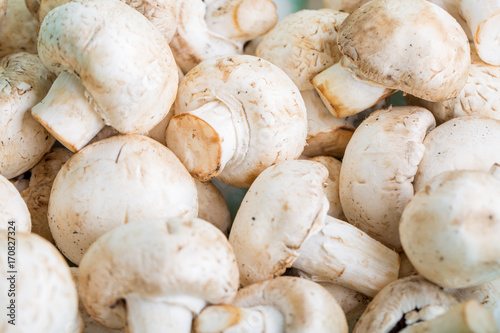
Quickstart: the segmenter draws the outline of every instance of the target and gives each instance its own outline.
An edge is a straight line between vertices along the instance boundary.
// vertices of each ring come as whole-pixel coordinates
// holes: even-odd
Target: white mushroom
[[[500,245],[498,241],[500,234],[500,179],[490,174],[480,171],[461,170],[444,172],[431,179],[415,195],[406,207],[402,215],[400,225],[401,242],[405,252],[417,271],[431,281],[444,287],[453,288],[465,288],[481,284],[500,277]]]
[[[146,136],[130,135],[114,136],[97,142],[87,147],[71,157],[60,170],[53,184],[49,202],[48,214],[49,226],[56,244],[69,260],[78,264],[86,250],[99,236],[116,227],[133,221],[154,218],[176,216],[196,216],[198,212],[197,191],[193,180],[187,171],[171,151],[164,146]]]
[[[14,53],[23,51],[28,53],[37,54],[37,49],[36,45],[37,41],[37,33],[38,23],[32,16],[26,7],[25,0],[7,0],[7,14],[1,22],[0,25],[0,58]]]
[[[223,196],[219,189],[211,182],[201,182],[195,179],[195,182],[198,194],[198,205],[199,203],[198,217],[214,225],[226,235],[228,235],[231,224],[231,218],[229,209]]]
[[[14,185],[4,177],[0,175],[0,230],[9,230],[9,222],[14,222],[16,226],[14,229],[15,232],[22,232],[29,233],[31,230],[31,219],[29,210],[20,194]]]
[[[231,302],[238,288],[238,271],[233,251],[224,235],[215,227],[203,220],[194,218],[173,218],[148,221],[144,223],[130,223],[119,227],[98,239],[85,254],[79,269],[79,277],[81,294],[85,307],[93,319],[106,326],[113,328],[125,327],[126,332],[134,333],[157,332],[191,332],[192,317],[200,312],[208,303],[217,304]]]
[[[500,58],[499,54],[500,50],[500,44],[499,40],[500,35],[499,31],[500,25],[500,3],[495,0],[460,0],[460,13],[467,23],[473,35],[473,39],[479,56],[484,62],[494,65],[500,65]]]
[[[31,169],[31,176],[29,180],[29,185],[25,190],[20,193],[27,206],[31,217],[31,231],[43,237],[54,244],[54,240],[50,231],[47,217],[49,200],[53,182],[62,165],[71,157],[72,153],[68,150],[64,148],[55,148],[47,153],[37,165]]]
[[[413,185],[416,191],[421,190],[428,181],[433,177],[445,171],[460,170],[477,170],[488,171],[493,164],[500,163],[500,151],[498,147],[500,140],[500,120],[482,117],[470,116],[465,116],[452,119],[438,126],[428,134],[424,141],[425,151],[417,171]]]
[[[206,60],[191,70],[180,84],[176,102],[176,115],[171,119],[166,132],[166,139],[168,146],[179,158],[194,177],[202,181],[207,181],[215,177],[228,184],[239,187],[249,187],[256,177],[266,168],[281,161],[298,158],[305,144],[307,122],[305,107],[300,93],[289,77],[279,68],[265,60],[253,56],[243,55],[230,55]]]
[[[473,41],[473,37],[469,27],[467,23],[462,16],[460,9],[462,0],[427,0],[439,6],[448,12],[452,16],[456,19],[468,37],[469,41]]]
[[[428,110],[418,107],[400,106],[374,112],[358,126],[348,145],[343,159],[340,176],[340,198],[344,213],[348,221],[378,240],[390,247],[400,250],[401,246],[398,229],[400,218],[404,208],[415,192],[412,183],[425,149],[422,143],[426,134],[435,124],[434,118]]]
[[[142,15],[120,1],[110,0],[75,0],[53,9],[45,18],[40,28],[38,46],[38,51],[43,63],[51,70],[59,74],[51,89],[44,100],[32,109],[33,116],[47,128],[61,143],[74,152],[82,148],[102,129],[105,124],[110,125],[122,133],[146,133],[166,116],[174,100],[178,82],[177,67],[166,41],[155,27]]]
[[[43,98],[49,89],[54,77],[43,65],[37,56],[23,52],[13,54],[3,58],[0,62],[1,73],[0,78],[0,99],[2,114],[0,121],[0,128],[2,128],[0,135],[0,174],[8,178],[13,178],[31,169],[54,144],[55,140],[29,113],[30,109]]]
[[[326,290],[314,282],[294,277],[278,277],[278,278],[256,283],[239,290],[231,305],[215,305],[206,307],[195,320],[193,325],[195,333],[225,333],[240,332],[269,333],[273,332],[304,333],[320,333],[324,332],[339,333],[347,333],[348,331],[345,315],[338,303]]]
[[[442,314],[458,304],[457,300],[451,295],[442,290],[440,287],[426,280],[421,276],[410,276],[410,277],[399,279],[388,285],[377,294],[374,298],[358,321],[353,333],[368,333],[399,332],[404,328],[417,322],[432,319]]]
[[[489,65],[483,62],[472,49],[472,61],[467,81],[465,86],[461,91],[459,95],[454,98],[441,102],[430,102],[408,95],[405,98],[409,105],[418,105],[426,108],[432,112],[439,124],[454,118],[462,116],[481,116],[488,117],[500,120],[500,99],[497,97],[500,92],[500,66]]]
[[[281,275],[290,267],[295,267],[310,275],[314,281],[331,281],[360,292],[369,296],[373,296],[386,285],[397,278],[399,267],[399,255],[347,223],[325,215],[329,205],[323,189],[328,173],[325,167],[317,162],[298,160],[282,162],[270,167],[260,174],[246,194],[234,220],[229,239],[234,249],[239,264],[241,284],[246,285]]]
[[[68,265],[63,257],[52,244],[36,234],[27,234],[21,233],[16,230],[15,238],[6,232],[0,232],[0,264],[2,268],[0,275],[0,288],[4,293],[0,299],[0,304],[5,313],[0,318],[0,332],[31,333],[35,332],[52,333],[80,333],[83,328],[83,323],[78,310],[78,295]]]
[[[177,18],[178,28],[170,44],[177,63],[185,74],[201,62],[213,57],[232,54],[242,54],[243,46],[245,41],[255,38],[271,29],[277,22],[276,8],[273,2],[269,0],[183,0],[177,2]],[[215,28],[214,32],[209,28]]]
[[[400,90],[430,101],[442,101],[456,96],[465,84],[470,63],[470,50],[467,37],[463,30],[453,17],[440,7],[424,0],[374,0],[363,5],[346,18],[340,27],[338,38],[338,45],[343,55],[340,62],[314,77],[313,83],[331,113],[337,117],[345,117],[359,112],[373,105],[395,90]]]

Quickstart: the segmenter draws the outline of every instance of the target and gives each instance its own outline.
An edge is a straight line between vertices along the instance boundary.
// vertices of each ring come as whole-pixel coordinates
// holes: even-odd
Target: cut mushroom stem
[[[187,149],[180,150],[176,153],[183,155],[181,158],[187,168],[198,179],[202,181],[208,181],[220,174],[227,163],[233,156],[236,150],[236,131],[232,121],[232,115],[226,105],[219,101],[212,101],[195,110],[177,115],[172,118],[169,126],[173,124],[173,128],[181,128],[186,132],[193,134],[190,136],[183,136],[182,141]],[[174,132],[168,140],[170,146],[179,144]]]
[[[469,27],[473,34],[475,44],[478,54],[483,61],[492,65],[500,65],[500,44],[498,40],[499,36],[500,22],[500,4],[495,0],[462,0],[461,2],[460,13],[465,19]]]
[[[127,312],[126,322],[125,325],[127,333],[150,332],[160,332],[164,331],[173,332],[191,332],[192,314],[190,308],[183,304],[173,304],[167,300],[150,299],[136,294],[129,294],[125,297]],[[202,303],[196,305],[198,311],[205,305],[205,301],[195,300],[196,303]]]
[[[376,295],[381,289],[391,282],[397,279],[400,262],[399,255],[395,252],[369,236],[349,223],[327,216],[322,230],[305,241],[299,250],[299,256],[293,264],[294,267],[311,275],[312,280],[320,282],[333,282],[372,297]]]
[[[497,328],[490,310],[481,305],[477,300],[470,300],[459,304],[451,309],[447,312],[435,318],[409,326],[400,331],[400,333],[473,333],[492,333],[497,332]]]
[[[378,85],[373,85],[358,79],[348,70],[343,67],[339,62],[314,77],[312,81],[323,102],[332,115],[338,118],[341,118],[356,114],[376,104],[395,91]]]
[[[257,306],[249,308],[240,307],[229,305],[218,305],[216,306],[210,306],[201,312],[194,322],[194,332],[199,333],[208,333],[251,332],[259,333],[260,332],[284,332],[284,319],[279,310],[272,306]]]
[[[55,81],[46,97],[38,104],[32,108],[32,114],[36,120],[40,122],[53,136],[67,148],[73,152],[76,152],[86,145],[104,126],[105,124],[99,114],[95,111],[97,107],[78,77],[74,74],[66,72],[62,72]]]
[[[276,23],[278,19],[276,11],[276,5],[270,0],[241,0],[237,1],[231,0],[211,0],[205,2],[207,5],[205,18],[209,29],[214,32],[229,39],[237,39],[248,40],[256,38],[268,32]]]

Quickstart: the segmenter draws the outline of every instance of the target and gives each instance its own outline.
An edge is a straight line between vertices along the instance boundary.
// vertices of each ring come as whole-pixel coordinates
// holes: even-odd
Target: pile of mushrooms
[[[499,4],[492,0],[323,0],[323,8],[303,10],[278,18],[279,0],[2,0],[0,6],[0,230],[1,301],[0,332],[81,333],[114,332],[142,333],[171,332],[187,333],[292,332],[328,333],[500,332],[500,56]]]

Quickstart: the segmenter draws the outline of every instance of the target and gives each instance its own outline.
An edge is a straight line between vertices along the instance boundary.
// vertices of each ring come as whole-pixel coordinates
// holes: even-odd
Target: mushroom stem
[[[208,181],[220,174],[227,163],[233,156],[236,150],[236,131],[232,121],[232,114],[226,105],[219,101],[213,101],[207,103],[195,110],[179,114],[172,118],[167,129],[166,136],[166,140],[170,148],[177,153],[180,159],[193,176],[202,181]]]
[[[164,332],[190,333],[193,316],[192,310],[184,304],[173,303],[164,299],[159,299],[146,298],[136,294],[130,294],[125,297],[126,303],[126,312],[125,333],[135,333]]]
[[[385,286],[398,278],[400,259],[398,254],[350,224],[327,215],[323,229],[306,240],[299,249],[299,256],[293,264],[294,267],[307,273],[313,281],[322,282],[333,282],[371,297],[373,297]]]
[[[282,314],[275,308],[271,306],[257,306],[249,308],[245,308],[229,305],[218,305],[208,307],[202,311],[195,321],[194,328],[194,333],[211,333],[250,332],[258,333],[273,332],[284,332],[284,319]]]
[[[462,16],[466,21],[473,35],[474,41],[478,54],[483,61],[492,65],[500,65],[500,44],[498,40],[500,28],[500,4],[495,0],[461,0],[460,11]]]
[[[400,333],[489,333],[493,333],[498,331],[492,315],[491,311],[483,306],[477,300],[470,300],[459,304],[451,309],[447,312],[435,318],[409,326],[400,331]]]
[[[205,18],[209,29],[213,32],[230,39],[241,39],[245,41],[259,37],[269,31],[276,23],[278,19],[274,2],[270,0],[241,0],[237,1],[231,0],[205,0],[206,8],[206,13]]]
[[[54,82],[48,93],[42,101],[32,108],[32,116],[39,122],[61,143],[72,152],[76,152],[82,148],[103,128],[105,124],[99,114],[96,112],[97,106],[89,95],[78,77],[72,73],[62,72]]]
[[[356,114],[376,104],[394,92],[394,90],[383,87],[372,85],[364,81],[358,79],[348,70],[343,67],[340,63],[336,64],[325,70],[314,77],[312,82],[323,102],[332,115],[338,118],[341,118]]]

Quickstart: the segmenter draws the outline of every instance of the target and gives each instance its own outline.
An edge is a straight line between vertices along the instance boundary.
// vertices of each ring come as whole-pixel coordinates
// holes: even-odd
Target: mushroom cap
[[[424,141],[425,151],[422,159],[420,163],[413,183],[415,191],[419,191],[430,179],[439,174],[446,171],[459,170],[477,170],[488,171],[493,164],[500,163],[500,150],[498,149],[500,140],[500,120],[482,117],[470,116],[465,116],[452,119],[438,126],[428,134]]]
[[[500,245],[498,241],[500,234],[500,179],[486,172],[466,170],[444,172],[431,179],[422,189],[418,191],[406,207],[401,218],[400,229],[401,241],[405,252],[417,271],[431,281],[444,287],[453,288],[464,288],[474,286],[500,277]]]
[[[226,235],[228,235],[231,224],[231,218],[228,206],[220,190],[211,182],[202,182],[195,179],[198,195],[198,202],[199,206],[198,217],[214,225]]]
[[[243,286],[281,275],[290,267],[298,256],[298,249],[308,237],[317,232],[323,227],[328,205],[328,201],[324,192],[324,184],[328,175],[327,169],[321,163],[303,160],[281,162],[268,168],[259,175],[246,194],[236,215],[230,233],[229,240],[236,254],[240,271],[240,281]]]
[[[15,232],[22,232],[29,233],[31,230],[31,220],[30,213],[27,206],[16,187],[8,180],[4,177],[0,175],[0,230],[15,230]],[[15,229],[9,228],[9,221],[15,221]]]
[[[122,133],[146,133],[166,116],[174,100],[178,82],[177,66],[166,41],[156,28],[144,16],[122,2],[114,0],[75,0],[53,9],[44,19],[39,32],[38,49],[41,60],[51,71],[58,73],[65,71],[76,74],[90,95],[98,105],[96,112],[100,115],[106,124],[112,126]]]
[[[239,290],[232,303],[238,307],[272,306],[278,309],[285,319],[285,332],[312,332],[316,333],[325,332],[329,332],[348,333],[346,317],[341,307],[334,297],[325,289],[316,283],[302,278],[284,276],[252,284]]]
[[[54,242],[48,223],[47,212],[48,214],[48,205],[53,182],[57,174],[63,165],[72,155],[70,151],[64,148],[55,148],[46,153],[40,162],[31,169],[31,176],[29,180],[29,186],[20,193],[26,203],[31,217],[31,231],[43,237],[52,243]]]
[[[187,295],[199,298],[214,304],[231,302],[238,288],[238,271],[234,254],[226,238],[216,227],[205,221],[195,218],[171,218],[146,221],[147,227],[142,223],[130,223],[117,228],[98,239],[88,250],[81,262],[79,276],[82,299],[89,314],[98,322],[109,327],[118,328],[122,326],[121,317],[126,310],[122,301],[127,294],[132,293],[142,296],[163,299],[173,296]]]
[[[169,149],[150,138],[138,135],[118,135],[97,142],[83,149],[69,159],[61,169],[54,181],[50,197],[48,212],[49,225],[56,244],[69,260],[77,264],[86,250],[99,236],[116,227],[128,222],[153,218],[176,216],[196,216],[198,208],[196,187],[192,178],[182,164]]]
[[[0,119],[0,128],[2,128],[0,139],[1,143],[0,148],[0,174],[9,179],[21,174],[32,168],[53,145],[56,140],[30,115],[30,109],[40,101],[48,91],[55,77],[43,65],[37,55],[22,52],[10,55],[0,60],[0,69],[2,73],[0,77],[0,107],[3,115]]]
[[[400,90],[424,99],[434,101],[442,101],[456,96],[465,84],[471,60],[469,44],[466,34],[453,17],[440,7],[425,0],[374,0],[360,7],[345,19],[339,30],[338,45],[343,54],[342,65],[349,68],[358,76],[363,77],[385,87]]]
[[[25,0],[9,0],[7,3],[7,14],[0,23],[0,58],[14,53],[23,51],[29,53],[36,54],[37,50],[36,46],[37,42],[37,37],[38,21],[34,18],[26,7]]]
[[[264,169],[281,161],[299,157],[305,144],[307,129],[307,118],[304,103],[299,91],[288,76],[276,66],[265,60],[250,55],[232,55],[213,58],[200,63],[188,73],[180,84],[176,102],[176,115],[195,110],[212,101],[220,101],[230,110],[232,121],[237,134],[236,151],[217,177],[225,183],[238,187],[248,187]],[[193,155],[183,142],[175,144],[176,133],[173,129],[169,137],[169,131],[177,117],[173,117],[167,130],[167,142],[169,146],[183,162],[191,173],[195,173],[187,163],[191,159],[200,159],[200,155]],[[196,171],[202,178],[206,170]],[[203,170],[203,163],[195,163],[200,164]]]
[[[426,134],[435,124],[434,118],[428,110],[419,107],[399,106],[374,112],[358,126],[348,145],[343,159],[340,177],[340,198],[344,213],[350,223],[356,226],[378,240],[390,247],[400,249],[400,244],[398,228],[399,220],[405,206],[413,196],[414,192],[412,183],[425,149],[422,143]]]
[[[257,47],[255,55],[263,58],[283,69],[291,78],[300,90],[310,90],[315,88],[310,81],[313,77],[340,60],[341,54],[336,42],[338,29],[343,20],[347,17],[348,13],[327,9],[319,10],[303,10],[292,14],[286,17],[267,33]]]
[[[64,258],[52,244],[36,234],[25,234],[20,232],[15,235],[15,269],[17,273],[15,277],[16,288],[14,288],[17,313],[14,327],[7,323],[10,318],[4,314],[0,320],[0,332],[42,332],[46,333],[81,332],[83,325],[78,309],[78,298],[77,291],[68,266]],[[7,298],[7,292],[10,288],[10,281],[6,279],[12,276],[7,270],[8,248],[11,244],[12,238],[8,236],[7,232],[0,232],[0,263],[2,267],[0,286],[6,295],[0,298],[0,303],[3,309],[8,309],[10,298]]]
[[[417,275],[396,280],[385,287],[374,297],[360,318],[352,333],[375,332],[387,332],[398,331],[414,321],[421,319],[426,320],[436,317],[458,304],[457,300],[451,295],[447,293],[440,287],[428,281],[421,276]]]

